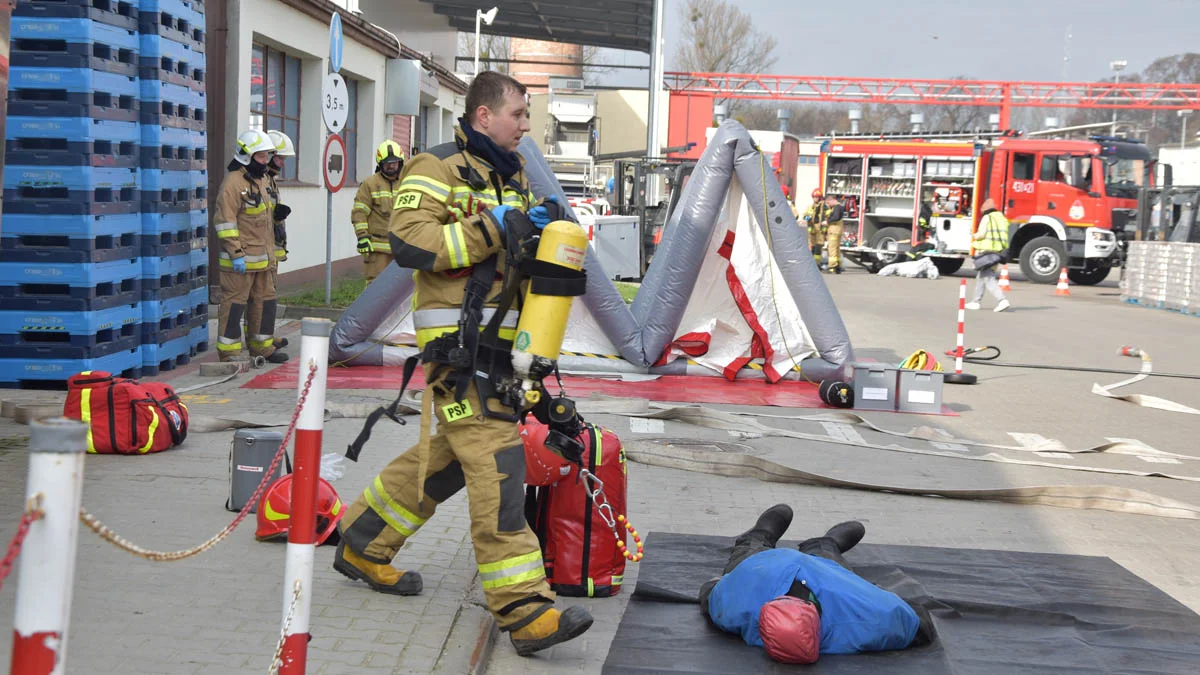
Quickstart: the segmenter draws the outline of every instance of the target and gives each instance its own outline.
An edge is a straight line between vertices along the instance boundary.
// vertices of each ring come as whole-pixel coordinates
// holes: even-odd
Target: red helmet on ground
[[[545,441],[549,433],[549,427],[528,415],[518,428],[525,448],[526,466],[525,484],[533,486],[551,486],[570,474],[572,463],[545,445]]]
[[[758,624],[759,632],[768,656],[776,661],[793,664],[810,664],[818,661],[820,648],[820,618],[817,609],[812,603],[790,596],[781,596],[763,605]]]
[[[286,536],[290,525],[292,482],[293,474],[289,473],[278,479],[266,490],[257,510],[257,519],[256,540],[267,541]],[[345,510],[335,490],[330,483],[318,477],[316,544],[321,545],[329,537],[344,514]]]
[[[822,191],[818,188],[819,189],[814,189],[811,194],[812,199],[817,199],[822,197],[823,195]]]

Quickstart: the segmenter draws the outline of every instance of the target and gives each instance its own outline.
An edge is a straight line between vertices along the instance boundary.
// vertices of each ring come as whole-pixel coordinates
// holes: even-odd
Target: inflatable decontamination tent
[[[756,148],[748,132],[734,120],[723,123],[698,163],[666,225],[662,241],[632,306],[626,304],[590,249],[586,258],[587,294],[575,300],[559,365],[562,372],[582,374],[621,373],[687,374],[738,377],[840,379],[853,354],[846,330],[808,246],[806,232],[798,225],[764,156]],[[417,350],[411,318],[412,271],[392,265],[381,274],[343,315],[332,333],[330,359],[348,365],[398,365]],[[565,204],[566,197],[536,145],[527,136],[520,145],[532,189],[539,199],[556,193]]]

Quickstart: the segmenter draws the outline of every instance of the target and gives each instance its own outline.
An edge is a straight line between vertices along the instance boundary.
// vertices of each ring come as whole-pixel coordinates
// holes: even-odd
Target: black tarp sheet
[[[894,674],[991,674],[1118,673],[1195,675],[1200,672],[1200,616],[1106,557],[984,550],[861,544],[845,556],[859,575],[930,611],[938,638],[928,646],[900,651],[848,656],[824,656],[813,666],[792,666],[774,663],[763,652],[710,625],[695,602],[698,589],[707,580],[719,575],[732,547],[732,538],[654,532],[648,537],[636,587],[608,653],[603,673],[717,673]]]

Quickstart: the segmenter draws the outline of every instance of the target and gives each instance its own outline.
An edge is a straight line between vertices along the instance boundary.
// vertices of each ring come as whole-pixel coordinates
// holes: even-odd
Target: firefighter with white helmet
[[[268,130],[267,134],[275,148],[275,153],[267,166],[268,192],[272,206],[274,242],[274,264],[271,268],[272,272],[272,288],[277,289],[278,264],[287,260],[287,243],[286,220],[292,209],[280,202],[280,194],[276,179],[282,171],[287,158],[295,156],[294,144],[288,135],[278,130]],[[252,322],[261,310],[261,304],[256,305],[252,303],[248,310],[248,322]],[[288,345],[288,339],[276,337],[274,343],[276,347],[284,347]]]
[[[221,247],[219,255],[219,279],[221,291],[219,310],[217,351],[221,361],[243,360],[242,321],[247,320],[249,353],[253,356],[261,356],[273,363],[283,363],[288,356],[276,348],[272,335],[275,323],[276,297],[274,282],[274,261],[273,203],[268,191],[267,168],[276,150],[268,134],[259,130],[248,130],[238,134],[234,155],[218,193],[214,213],[214,233]],[[252,316],[248,309],[251,305],[256,308]]]
[[[374,280],[392,260],[392,255],[388,235],[395,199],[399,192],[399,181],[405,158],[401,145],[392,140],[385,140],[379,145],[375,154],[376,172],[360,184],[352,207],[351,218],[357,241],[357,250],[363,256],[365,277],[368,283]]]

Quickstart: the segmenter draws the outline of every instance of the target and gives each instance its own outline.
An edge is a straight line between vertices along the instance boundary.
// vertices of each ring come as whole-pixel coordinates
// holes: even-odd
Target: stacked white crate
[[[1151,307],[1167,309],[1200,315],[1200,244],[1163,242],[1131,242],[1129,246],[1124,277],[1121,283],[1122,300]]]

